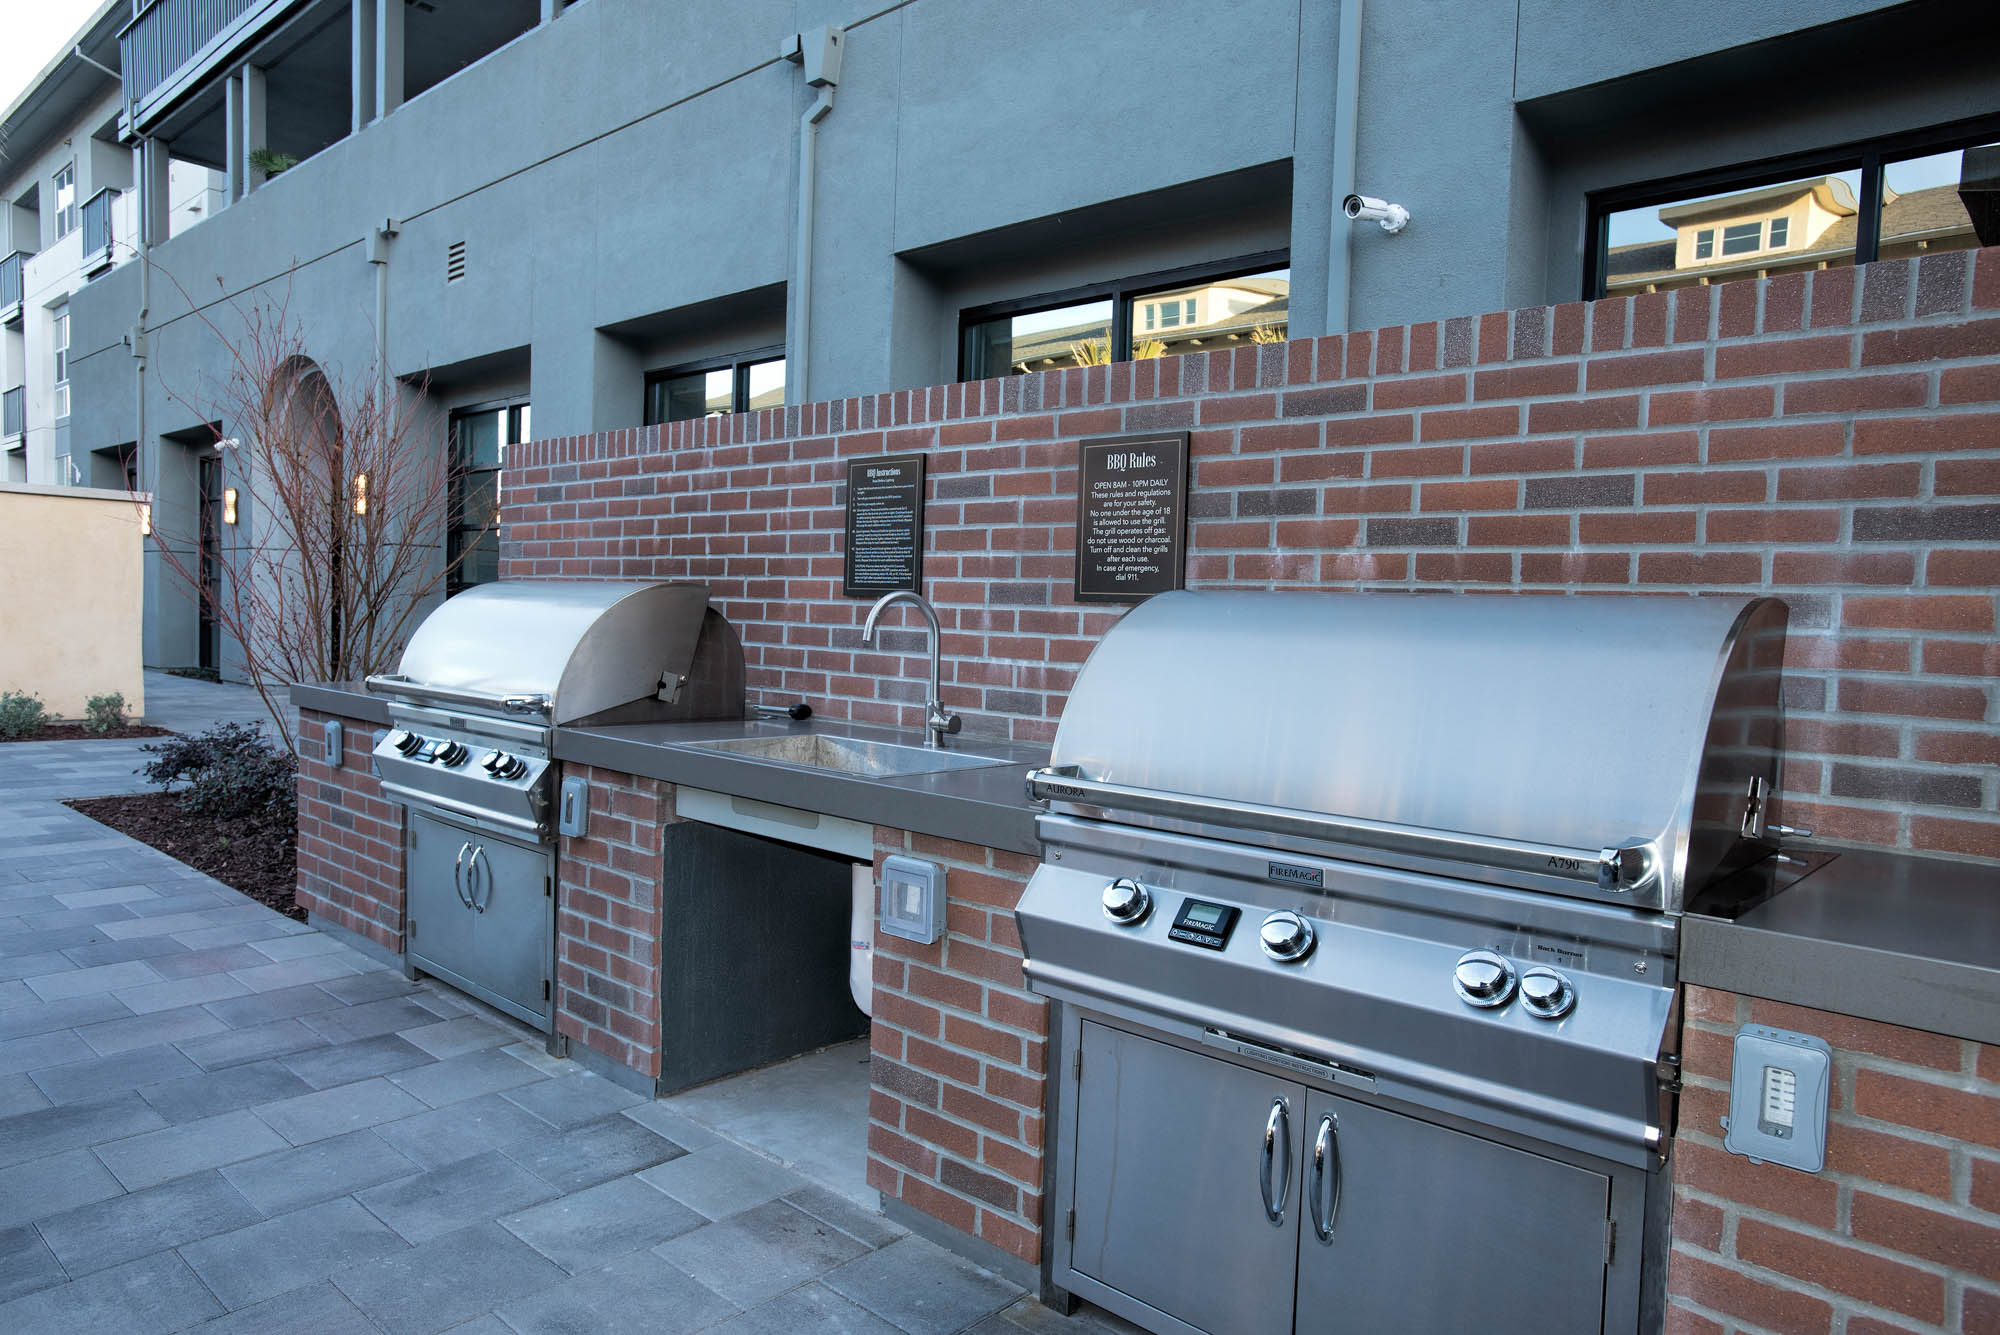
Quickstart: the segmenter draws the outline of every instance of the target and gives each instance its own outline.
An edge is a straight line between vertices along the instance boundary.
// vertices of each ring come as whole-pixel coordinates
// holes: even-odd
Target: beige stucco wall
[[[124,695],[128,714],[136,718],[144,709],[141,650],[143,545],[138,504],[124,491],[0,483],[0,692],[25,692],[39,697],[52,717],[81,719],[88,697],[116,692]]]

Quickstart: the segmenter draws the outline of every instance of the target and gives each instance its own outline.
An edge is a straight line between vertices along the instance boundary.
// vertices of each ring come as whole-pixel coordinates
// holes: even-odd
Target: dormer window
[[[1713,228],[1697,230],[1695,239],[1694,252],[1694,259],[1703,260],[1711,259],[1714,254],[1715,233]]]
[[[1729,255],[1752,253],[1762,248],[1763,223],[1761,219],[1755,222],[1731,225],[1723,229],[1722,254]]]
[[[1789,218],[1781,216],[1772,219],[1769,225],[1768,246],[1772,249],[1781,249],[1787,244],[1789,229]]]

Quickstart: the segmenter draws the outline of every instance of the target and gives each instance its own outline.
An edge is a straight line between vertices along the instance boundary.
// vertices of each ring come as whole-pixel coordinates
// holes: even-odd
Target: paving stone
[[[169,1252],[134,1261],[0,1306],[0,1330],[47,1335],[155,1335],[175,1331],[222,1310],[212,1296],[180,1258]]]
[[[496,1093],[448,1105],[375,1128],[375,1133],[405,1156],[427,1169],[495,1150],[504,1150],[525,1140],[550,1136],[553,1129],[538,1117]]]
[[[119,1195],[124,1190],[88,1148],[78,1148],[17,1164],[4,1170],[4,1189],[0,1189],[0,1227],[16,1225]]]
[[[188,949],[199,950],[255,942],[292,934],[292,929],[307,930],[304,925],[274,916],[272,920],[213,925],[174,932],[173,939]]]
[[[238,970],[228,975],[254,991],[270,991],[337,978],[355,973],[357,967],[343,958],[331,955],[320,955],[270,963]]]
[[[734,1319],[710,1329],[717,1335],[795,1335],[809,1331],[817,1335],[904,1335],[898,1328],[815,1282],[799,1287]]]
[[[591,1073],[573,1073],[509,1092],[508,1097],[552,1124],[561,1127],[570,1127],[600,1118],[650,1100],[607,1079]]]
[[[48,1033],[111,1019],[127,1017],[132,1013],[109,994],[98,994],[50,1003],[39,1002],[29,993],[30,1004],[0,1010],[0,1051],[4,1051],[5,1043],[18,1038]]]
[[[34,1071],[63,1063],[90,1059],[99,1055],[86,1043],[71,1032],[52,1032],[13,1039],[0,1043],[0,1073],[11,1074]]]
[[[816,1278],[870,1250],[854,1238],[780,1200],[774,1200],[657,1245],[654,1252],[740,1307],[749,1308],[803,1282]]]
[[[350,1197],[341,1197],[182,1247],[181,1255],[225,1306],[233,1310],[290,1291],[376,1257],[407,1249],[406,1243]]]
[[[95,1147],[96,1154],[128,1190],[140,1189],[284,1148],[287,1142],[251,1111],[240,1109]]]
[[[159,899],[158,893],[146,885],[125,885],[61,893],[56,896],[67,908],[78,909]]]
[[[293,1018],[245,1028],[232,1029],[177,1044],[183,1054],[205,1070],[213,1071],[250,1062],[285,1056],[326,1046],[323,1038]],[[213,1016],[213,1009],[204,1007],[207,1012]]]
[[[913,1335],[939,1335],[959,1331],[1018,1299],[1021,1290],[922,1238],[912,1236],[860,1257],[831,1272],[821,1282],[831,1289]]]
[[[40,999],[19,980],[0,981],[0,1013],[11,1008],[41,1005]]]
[[[502,1051],[484,1049],[415,1068],[390,1077],[398,1086],[435,1107],[549,1078]]]
[[[0,1303],[64,1283],[68,1277],[34,1227],[24,1225],[0,1231]]]
[[[705,1226],[706,1220],[694,1211],[633,1177],[621,1177],[499,1219],[501,1225],[571,1273],[597,1268],[612,1259]]]
[[[305,1022],[334,1042],[345,1042],[435,1023],[438,1017],[406,996],[393,996],[378,1000],[348,1004],[343,1008],[321,1012],[306,1018]]]
[[[0,1119],[50,1106],[49,1102],[29,1077],[23,1074],[12,1074],[0,1078]]]
[[[76,963],[64,952],[51,950],[24,954],[11,954],[0,958],[0,980],[16,980],[49,975],[77,968]]]
[[[269,1060],[225,1068],[142,1087],[138,1093],[171,1123],[178,1124],[309,1093],[311,1088],[278,1063]]]
[[[481,1221],[523,1209],[558,1194],[548,1183],[496,1152],[489,1152],[359,1192],[356,1199],[411,1242],[422,1243]]]
[[[343,1004],[339,999],[312,985],[297,986],[208,1004],[207,1008],[225,1023],[236,1028],[253,1027],[334,1008]]]
[[[308,932],[296,935],[258,942],[243,949],[261,954],[266,962],[275,962],[310,956],[347,952],[347,948],[335,937],[319,932]]]
[[[640,1174],[641,1179],[682,1201],[711,1219],[722,1218],[807,1186],[804,1179],[768,1159],[731,1145],[719,1144],[674,1159]]]
[[[224,1178],[265,1215],[274,1215],[413,1175],[421,1166],[382,1140],[374,1129],[357,1131],[228,1166],[222,1170]]]
[[[202,1335],[380,1335],[379,1329],[329,1283],[321,1281],[204,1323],[196,1328]]]
[[[649,1169],[685,1155],[680,1146],[629,1120],[614,1115],[551,1135],[526,1139],[503,1150],[508,1157],[562,1191],[576,1191],[614,1177]]]
[[[384,1080],[375,1078],[257,1107],[257,1113],[295,1146],[401,1118],[423,1110],[423,1103]]]
[[[479,1016],[460,1016],[402,1031],[401,1037],[436,1058],[445,1058],[468,1052],[507,1045],[515,1041],[515,1034]]]
[[[814,1184],[786,1195],[783,1199],[809,1215],[842,1231],[872,1249],[886,1245],[905,1235],[907,1231],[884,1217],[825,1187]]]
[[[510,1328],[524,1335],[675,1335],[707,1327],[735,1311],[734,1305],[650,1253],[641,1251],[580,1275],[559,1286],[503,1306],[498,1313]],[[796,1326],[789,1329],[791,1335],[818,1327]]]
[[[990,1319],[997,1335],[1014,1335],[1018,1332],[1026,1332],[1030,1335],[1145,1335],[1141,1328],[1089,1303],[1080,1303],[1070,1316],[1059,1315],[1030,1296],[1021,1298]],[[983,1322],[973,1331],[984,1331],[989,1323]]]
[[[160,975],[144,960],[134,960],[88,968],[71,968],[66,971],[26,979],[27,985],[44,1001],[54,1001],[72,997],[106,992],[161,981]]]
[[[87,1061],[72,1062],[32,1072],[36,1083],[54,1104],[98,1101],[160,1081],[197,1073],[199,1069],[170,1044],[159,1044]]]
[[[357,1005],[387,998],[409,996],[420,992],[420,985],[406,978],[400,972],[383,968],[346,977],[334,979],[318,985],[323,991],[347,1005]]]
[[[41,1235],[72,1277],[102,1269],[257,1222],[261,1214],[214,1170],[43,1218],[38,1223]]]
[[[427,1335],[563,1280],[566,1273],[497,1225],[489,1221],[334,1275],[334,1285],[390,1335]]]
[[[0,1168],[40,1159],[66,1151],[165,1127],[164,1119],[134,1093],[94,1103],[51,1107],[0,1120]]]
[[[180,949],[177,953],[154,960],[153,967],[167,979],[183,979],[207,975],[224,974],[232,970],[255,967],[269,961],[249,945],[234,945],[201,950]],[[249,989],[238,984],[236,990],[220,995],[227,996],[247,995]]]
[[[110,1056],[137,1048],[228,1032],[222,1022],[198,1006],[187,1006],[172,1010],[161,1010],[81,1028],[77,1032],[99,1055]]]
[[[329,1044],[314,1031],[300,1026],[318,1040],[310,1049],[285,1058],[285,1064],[308,1084],[316,1088],[326,1088],[401,1071],[431,1062],[433,1058],[397,1035],[387,1034],[365,1039]]]
[[[186,948],[170,937],[149,937],[123,941],[107,940],[66,949],[62,953],[80,968],[136,960],[168,959],[186,952]],[[156,971],[163,971],[155,964]]]
[[[217,973],[181,977],[137,987],[119,989],[113,993],[135,1013],[146,1013],[174,1008],[193,1006],[247,994],[250,989],[228,973]],[[150,968],[165,960],[143,962]]]
[[[206,918],[204,911],[195,910],[141,917],[105,924],[103,930],[105,935],[120,940],[149,936],[159,936],[200,930],[217,926]]]

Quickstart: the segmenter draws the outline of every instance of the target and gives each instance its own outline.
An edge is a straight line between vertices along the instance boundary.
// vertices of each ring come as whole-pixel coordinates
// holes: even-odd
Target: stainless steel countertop
[[[1882,851],[1841,849],[1837,858],[1733,922],[1690,913],[1683,919],[1681,978],[1690,983],[1984,1042],[2000,1044],[2000,868]],[[1007,757],[1003,765],[884,779],[864,778],[682,748],[681,743],[807,730],[919,743],[921,737],[815,718],[807,724],[760,720],[557,729],[557,758],[1038,857],[1034,823],[1039,808],[1025,796],[1025,771],[1048,761],[1048,749],[955,738],[953,748]],[[298,706],[382,725],[388,722],[386,701],[354,684],[294,686],[291,699]]]

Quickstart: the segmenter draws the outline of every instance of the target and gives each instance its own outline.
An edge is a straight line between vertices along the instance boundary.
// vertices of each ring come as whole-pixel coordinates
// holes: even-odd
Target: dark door
[[[205,455],[198,460],[199,509],[197,563],[199,584],[198,663],[202,669],[220,670],[219,629],[215,613],[221,594],[222,461],[216,457]]]
[[[1299,1234],[1297,1331],[1408,1335],[1474,1330],[1497,1335],[1599,1335],[1602,1323],[1609,1180],[1593,1172],[1357,1102],[1313,1092],[1299,1127],[1305,1199]]]
[[[1086,1021],[1081,1026],[1082,1059],[1075,1155],[1073,1268],[1211,1335],[1278,1335],[1291,1329],[1300,1195],[1300,1133],[1306,1111],[1306,1090],[1298,1085]]]

